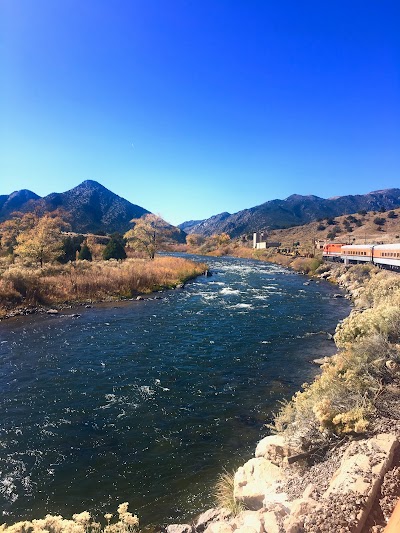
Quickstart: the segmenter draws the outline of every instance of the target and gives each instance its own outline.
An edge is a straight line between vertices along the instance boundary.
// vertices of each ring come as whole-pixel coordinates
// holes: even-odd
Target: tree
[[[14,251],[19,256],[23,258],[30,259],[38,263],[42,267],[45,262],[53,262],[60,256],[63,244],[61,228],[64,222],[58,217],[52,217],[49,215],[45,215],[37,221],[37,222],[32,228],[21,232],[16,238],[17,244]]]
[[[170,225],[165,222],[161,217],[153,214],[147,214],[140,218],[131,220],[134,225],[132,229],[127,232],[124,236],[129,246],[135,250],[145,252],[151,260],[154,259],[156,253],[168,240],[172,233],[172,229]]]
[[[126,254],[125,249],[120,240],[113,237],[111,237],[103,252],[103,260],[116,259],[126,259],[127,255]]]
[[[199,234],[194,233],[192,234],[188,234],[186,238],[186,242],[188,246],[193,247],[193,248],[201,246],[205,241],[205,237]]]
[[[79,260],[83,260],[92,261],[92,255],[90,250],[87,244],[85,242],[81,247],[80,252],[79,250],[78,258]]]
[[[81,245],[84,239],[83,235],[78,235],[74,236],[67,236],[63,241],[62,254],[58,260],[62,263],[66,263],[70,261],[75,261],[77,254],[81,249]]]
[[[226,233],[223,233],[219,234],[214,234],[212,237],[216,242],[218,246],[222,246],[227,245],[230,241],[230,236]]]
[[[11,218],[0,224],[1,249],[8,254],[13,254],[14,250],[17,245],[17,237],[23,232],[31,229],[39,222],[39,217],[32,213],[28,213],[24,214],[19,212],[14,212]]]
[[[373,221],[376,225],[380,226],[384,225],[386,221],[385,222],[385,218],[381,217],[374,217],[376,218]]]
[[[390,220],[391,219],[397,218],[397,213],[396,215],[395,211],[392,210],[388,212],[387,216]]]

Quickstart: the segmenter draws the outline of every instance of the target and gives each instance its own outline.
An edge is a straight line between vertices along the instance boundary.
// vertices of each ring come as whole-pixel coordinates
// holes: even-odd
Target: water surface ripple
[[[6,522],[58,513],[70,517],[72,513],[89,510],[99,514],[115,511],[118,502],[129,501],[131,510],[139,514],[143,523],[181,522],[212,503],[211,488],[222,468],[232,469],[249,458],[258,439],[267,434],[264,424],[270,420],[279,400],[290,396],[317,371],[308,360],[334,351],[334,345],[319,331],[333,331],[337,321],[348,313],[348,301],[331,298],[338,289],[325,282],[305,284],[306,278],[270,264],[232,258],[206,258],[214,276],[198,278],[184,289],[165,293],[163,299],[102,305],[80,311],[82,316],[39,316],[14,319],[0,323],[1,397],[0,466],[0,508]]]

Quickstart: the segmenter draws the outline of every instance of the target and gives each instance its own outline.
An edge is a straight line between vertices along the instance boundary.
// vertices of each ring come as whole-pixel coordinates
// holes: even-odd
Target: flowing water
[[[104,512],[114,512],[119,502],[128,501],[143,523],[182,522],[212,504],[212,487],[222,469],[232,470],[250,457],[258,440],[269,433],[264,424],[269,422],[279,400],[290,397],[304,381],[312,379],[317,369],[308,361],[334,352],[334,346],[321,331],[333,331],[336,323],[349,312],[348,301],[331,298],[338,289],[325,282],[305,284],[306,278],[274,265],[235,258],[207,258],[213,277],[201,277],[188,284],[185,289],[166,292],[161,299],[98,305],[91,309],[80,309],[81,315],[34,316],[11,319],[0,324],[1,397],[0,442],[0,509],[6,522],[60,513],[69,518],[73,513],[88,510],[100,517]]]

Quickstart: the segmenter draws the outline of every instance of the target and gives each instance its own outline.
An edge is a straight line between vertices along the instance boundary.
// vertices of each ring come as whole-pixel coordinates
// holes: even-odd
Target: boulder
[[[340,467],[335,473],[327,490],[323,495],[323,499],[331,499],[356,495],[363,504],[354,522],[354,533],[360,533],[374,502],[384,476],[390,467],[392,462],[394,453],[399,443],[393,434],[381,434],[364,441],[353,442],[348,448],[343,456]]]
[[[201,533],[207,528],[210,523],[227,519],[231,514],[230,510],[223,508],[213,508],[206,511],[199,516],[195,522],[195,526],[196,532]]]
[[[193,529],[191,525],[187,524],[171,524],[166,527],[166,532],[169,533],[192,533]]]
[[[205,533],[232,533],[234,530],[232,526],[228,522],[222,521],[216,521],[218,522],[213,522],[209,525],[205,531]]]
[[[284,524],[284,528],[285,532],[290,533],[299,533],[303,532],[304,521],[307,515],[311,514],[316,508],[319,502],[309,497],[295,500],[292,503],[290,515],[285,519]]]
[[[262,457],[269,460],[276,465],[281,466],[284,460],[288,457],[296,453],[299,453],[299,451],[291,448],[285,440],[281,435],[271,435],[262,439],[257,445],[255,453],[256,458]]]
[[[275,501],[281,501],[287,495],[276,494],[277,484],[284,478],[282,469],[264,457],[258,457],[250,460],[237,470],[234,480],[234,495],[235,499],[244,503],[248,509],[257,510],[262,508],[266,495],[268,495],[268,502]]]
[[[56,309],[48,309],[47,312],[47,314],[54,315],[56,315],[60,312]]]

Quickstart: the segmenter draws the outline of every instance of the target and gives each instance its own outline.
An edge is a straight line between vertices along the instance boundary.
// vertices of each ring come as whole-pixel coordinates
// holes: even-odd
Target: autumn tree
[[[226,233],[222,233],[220,234],[216,234],[212,236],[216,241],[218,245],[218,246],[222,246],[227,245],[230,241],[230,236]]]
[[[205,237],[199,234],[192,233],[194,234],[188,234],[186,238],[186,242],[188,246],[195,248],[201,246],[205,241]]]
[[[10,219],[7,220],[0,224],[0,231],[1,247],[2,251],[12,255],[17,244],[17,237],[23,232],[31,229],[38,223],[39,217],[33,213],[25,213],[15,212]]]
[[[125,234],[125,238],[129,246],[135,250],[145,252],[150,259],[154,259],[156,253],[168,240],[172,233],[172,229],[170,225],[164,221],[161,217],[153,214],[147,214],[140,218],[131,220],[134,225],[134,227]]]
[[[17,244],[14,250],[16,254],[22,258],[29,259],[37,263],[42,267],[45,262],[52,262],[61,256],[63,244],[62,229],[64,222],[58,217],[53,217],[49,215],[43,215],[31,228],[21,232],[16,238]]]

